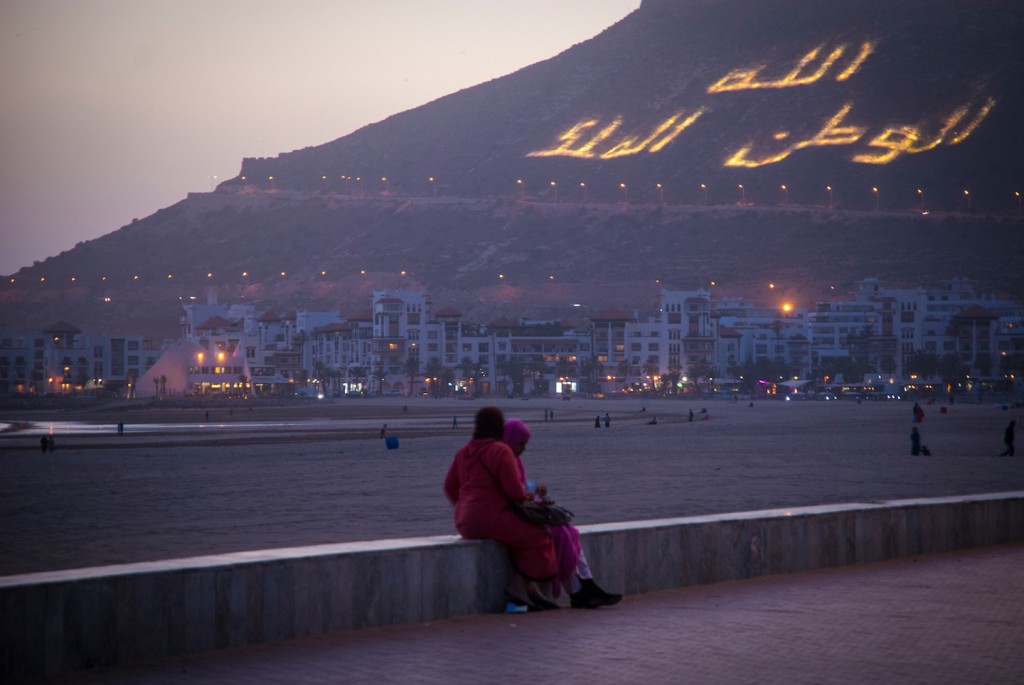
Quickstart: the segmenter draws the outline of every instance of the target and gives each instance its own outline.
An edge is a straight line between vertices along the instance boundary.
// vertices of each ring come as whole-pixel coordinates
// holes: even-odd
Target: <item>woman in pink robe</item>
[[[570,594],[570,605],[574,608],[595,608],[617,604],[623,595],[606,592],[595,583],[584,552],[581,546],[579,531],[572,524],[546,526],[554,544],[557,566],[557,571],[552,583],[552,591],[555,597],[559,596],[561,587],[567,588]],[[503,442],[510,447],[514,455],[520,482],[529,495],[539,501],[543,500],[543,495],[527,491],[527,480],[524,466],[520,458],[525,450],[532,434],[527,425],[519,419],[509,419],[504,423]]]
[[[454,516],[456,529],[466,539],[494,539],[508,548],[517,571],[508,587],[509,601],[520,606],[547,604],[534,588],[528,592],[528,584],[519,574],[529,581],[546,581],[556,574],[555,544],[546,528],[525,522],[507,507],[510,500],[527,500],[528,495],[523,485],[517,458],[503,441],[504,418],[500,408],[486,407],[477,411],[473,438],[457,452],[444,481],[445,494],[455,506]]]

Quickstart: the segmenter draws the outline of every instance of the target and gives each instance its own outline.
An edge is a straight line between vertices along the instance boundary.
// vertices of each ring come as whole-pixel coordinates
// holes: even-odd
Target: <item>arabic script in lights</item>
[[[596,119],[588,119],[579,122],[566,131],[557,138],[559,144],[555,147],[528,153],[528,157],[564,156],[589,159],[608,159],[637,154],[643,152],[655,153],[661,151],[706,112],[707,107],[701,107],[695,112],[684,118],[684,112],[680,111],[656,125],[652,131],[646,136],[631,135],[618,139],[609,147],[605,147],[605,143],[612,144],[612,137],[622,125],[623,121],[622,117],[617,117],[608,125],[595,129],[601,122]]]
[[[979,104],[978,96],[944,116],[925,116],[917,122],[885,123],[857,121],[853,99],[847,100],[809,136],[797,136],[791,131],[804,128],[803,122],[794,122],[794,129],[777,131],[767,140],[756,142],[752,139],[731,152],[726,148],[725,167],[754,168],[777,163],[804,149],[831,146],[856,146],[849,160],[861,164],[884,165],[904,155],[926,152],[942,145],[956,145],[967,139],[982,123],[996,104],[995,99],[982,94],[985,100]],[[585,159],[609,159],[663,150],[712,108],[701,104],[697,109],[679,110],[642,133],[627,135],[621,133],[625,121],[621,115],[606,123],[599,118],[582,119],[562,133],[551,147],[527,153],[528,157],[571,157]],[[705,90],[718,99],[739,91],[762,89],[779,89],[811,85],[827,79],[843,83],[856,74],[876,50],[877,42],[864,41],[855,49],[851,43],[822,43],[807,52],[794,63],[773,70],[766,64],[732,70]],[[764,76],[769,71],[782,75],[775,77]]]
[[[796,64],[787,74],[775,79],[758,79],[762,72],[767,68],[766,63],[749,68],[735,69],[707,88],[708,94],[757,89],[776,89],[809,85],[818,81],[825,77],[846,53],[849,46],[844,44],[835,48],[819,61],[819,57],[826,48],[823,43],[811,50],[798,60]],[[875,44],[871,42],[864,42],[850,63],[834,79],[838,81],[846,81],[857,72],[874,50]]]
[[[989,98],[977,110],[972,118],[967,119],[973,109],[969,104],[959,107],[943,121],[936,134],[927,135],[927,124],[911,125],[889,125],[865,144],[870,148],[881,148],[884,152],[867,152],[855,154],[850,159],[856,163],[886,165],[902,154],[915,154],[931,150],[943,144],[954,145],[963,141],[977,128],[995,105],[995,99]],[[780,149],[755,153],[755,143],[748,143],[727,158],[725,162],[726,167],[754,168],[780,162],[801,149],[837,145],[850,145],[860,142],[868,133],[868,127],[843,125],[845,119],[853,107],[853,103],[846,103],[811,137],[789,143]],[[791,138],[789,132],[777,132],[773,137],[777,141],[787,141]],[[962,128],[956,128],[966,121]]]

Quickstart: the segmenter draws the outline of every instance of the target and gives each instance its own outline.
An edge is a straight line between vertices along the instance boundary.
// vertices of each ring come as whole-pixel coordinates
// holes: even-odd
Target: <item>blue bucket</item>
[[[399,449],[399,438],[396,436],[390,436],[385,438],[386,449]]]

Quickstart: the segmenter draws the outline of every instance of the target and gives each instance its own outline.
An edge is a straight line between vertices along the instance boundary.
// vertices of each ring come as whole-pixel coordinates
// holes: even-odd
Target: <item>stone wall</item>
[[[431,621],[459,615],[502,610],[508,567],[506,553],[496,544],[442,536],[259,551],[74,570],[0,577],[0,681],[49,675],[123,663],[385,625]],[[1024,491],[989,495],[813,507],[586,526],[580,528],[588,557],[603,586],[630,594],[861,563],[1024,540]]]

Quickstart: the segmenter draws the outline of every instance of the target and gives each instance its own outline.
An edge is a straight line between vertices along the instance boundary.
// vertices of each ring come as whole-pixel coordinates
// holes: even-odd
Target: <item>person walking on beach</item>
[[[921,438],[917,427],[913,426],[911,434],[911,455],[916,456],[921,453]]]
[[[452,428],[453,430],[458,428],[458,425],[457,416],[453,416]]]
[[[595,417],[595,422],[594,427],[596,428],[600,428],[601,426],[601,420],[600,415],[599,415]]]
[[[387,432],[387,424],[383,424],[382,428],[380,429],[379,438],[382,439],[386,438]]]
[[[1015,429],[1016,420],[1011,420],[1005,430],[1004,437],[1004,442],[1007,448],[998,456],[1008,456],[1012,457],[1015,453],[1014,449]]]
[[[40,437],[41,454],[46,454],[48,449],[49,442],[47,436]]]
[[[610,416],[607,412],[604,416],[604,427],[609,429],[610,425]]]

